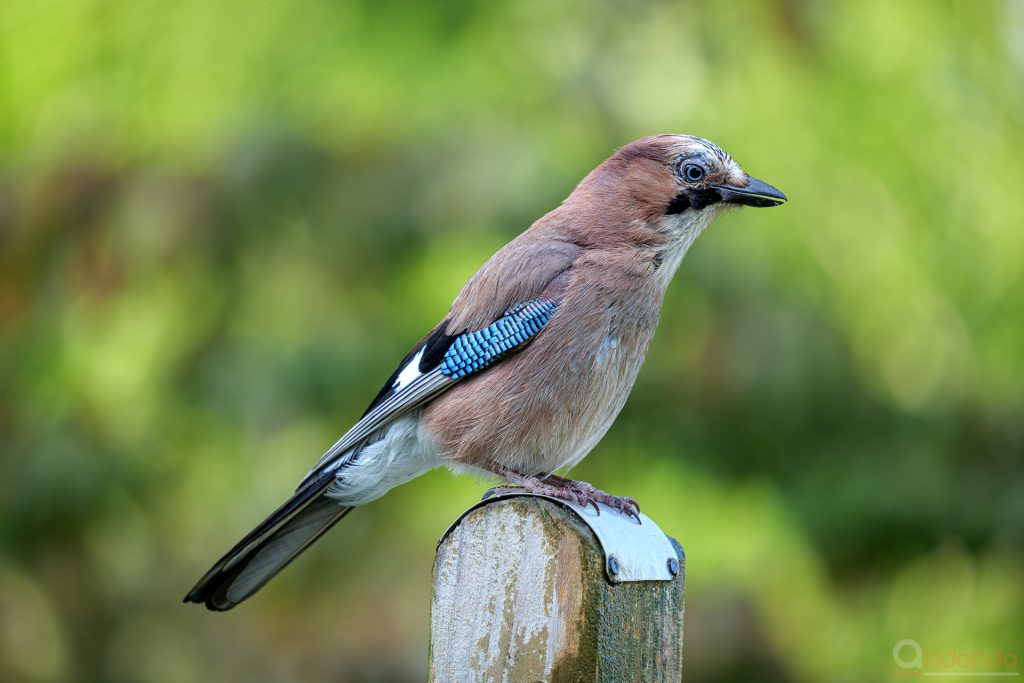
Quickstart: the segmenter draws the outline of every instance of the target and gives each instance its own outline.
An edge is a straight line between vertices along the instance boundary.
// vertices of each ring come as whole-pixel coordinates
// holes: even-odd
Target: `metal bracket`
[[[601,515],[591,506],[582,506],[565,500],[523,492],[490,497],[475,504],[462,513],[448,528],[438,542],[438,547],[469,513],[486,505],[511,498],[520,497],[540,498],[554,502],[571,511],[594,533],[604,554],[605,573],[610,582],[617,583],[648,581],[672,581],[680,571],[680,562],[683,558],[682,550],[674,540],[667,537],[649,517],[640,512],[641,522],[600,502]]]

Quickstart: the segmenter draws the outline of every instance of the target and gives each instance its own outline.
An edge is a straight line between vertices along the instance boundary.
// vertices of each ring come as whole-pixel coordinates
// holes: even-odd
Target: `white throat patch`
[[[677,214],[667,215],[661,218],[661,227],[673,237],[672,243],[663,253],[663,262],[659,272],[664,273],[663,277],[669,280],[673,277],[687,251],[696,239],[708,226],[721,211],[721,207],[714,205],[701,210],[687,210]]]

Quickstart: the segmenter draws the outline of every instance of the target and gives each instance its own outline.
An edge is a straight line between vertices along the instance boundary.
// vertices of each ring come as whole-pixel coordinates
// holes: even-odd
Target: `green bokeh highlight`
[[[0,18],[0,681],[423,680],[433,545],[449,521],[481,495],[485,483],[436,472],[355,513],[250,603],[220,616],[178,602],[207,565],[283,498],[316,458],[359,414],[409,346],[440,319],[465,279],[496,249],[560,201],[589,169],[630,139],[664,131],[708,136],[792,199],[784,208],[727,214],[694,246],[671,289],[647,365],[620,420],[574,475],[636,499],[688,551],[686,661],[688,680],[861,681],[891,677],[893,644],[912,637],[927,651],[1024,651],[1024,53],[1024,2],[1009,1],[538,2],[475,3],[5,0]]]

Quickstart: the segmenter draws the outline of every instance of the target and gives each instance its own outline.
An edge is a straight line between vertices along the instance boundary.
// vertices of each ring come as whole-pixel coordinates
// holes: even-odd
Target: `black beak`
[[[768,207],[780,205],[788,199],[780,190],[756,178],[748,176],[749,182],[746,187],[721,184],[709,186],[719,191],[722,197],[722,201],[737,204],[754,207]]]

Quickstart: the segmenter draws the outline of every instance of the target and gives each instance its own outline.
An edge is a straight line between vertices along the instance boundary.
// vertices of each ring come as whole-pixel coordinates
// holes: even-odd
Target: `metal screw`
[[[620,564],[618,559],[614,555],[609,557],[608,562],[608,570],[610,574],[614,576],[619,574],[620,570]]]
[[[678,575],[680,567],[679,566],[679,562],[676,557],[672,557],[667,560],[667,564],[669,572],[674,576]]]

